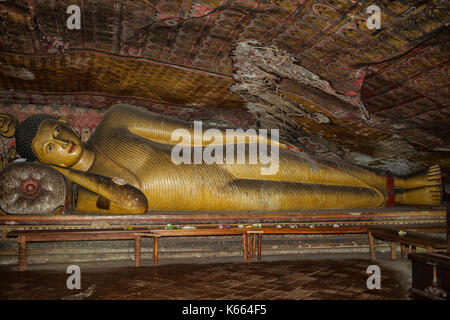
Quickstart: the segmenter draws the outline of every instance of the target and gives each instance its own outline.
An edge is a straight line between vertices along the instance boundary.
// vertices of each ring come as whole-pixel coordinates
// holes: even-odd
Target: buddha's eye
[[[49,143],[51,144],[48,144],[47,149],[47,153],[52,151],[53,147],[53,144]]]
[[[54,132],[54,136],[57,137],[59,136],[60,132],[60,128],[58,127],[56,127]]]

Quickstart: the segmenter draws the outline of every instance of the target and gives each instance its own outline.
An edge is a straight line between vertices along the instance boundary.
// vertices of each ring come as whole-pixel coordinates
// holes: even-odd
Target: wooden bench
[[[19,271],[25,271],[27,264],[27,242],[42,242],[65,241],[81,241],[104,240],[134,240],[134,244],[135,266],[140,266],[141,237],[153,237],[157,240],[158,235],[151,233],[150,230],[131,230],[110,229],[106,230],[55,230],[48,231],[44,230],[40,231],[14,231],[8,233],[8,237],[17,237],[19,246],[18,255],[18,267]],[[155,253],[154,255],[154,262],[157,263],[157,254],[155,259]],[[154,252],[157,252],[157,247],[154,247]]]
[[[111,240],[134,240],[134,249],[135,263],[136,267],[140,267],[141,257],[141,237],[153,237],[153,262],[158,265],[158,237],[203,236],[241,235],[243,238],[244,257],[250,258],[254,254],[255,248],[252,252],[249,246],[245,246],[248,241],[247,229],[211,229],[207,229],[163,229],[125,230],[121,229],[85,230],[50,230],[28,231],[14,231],[8,233],[8,237],[17,237],[19,246],[18,259],[18,266],[20,271],[25,270],[27,265],[27,242],[74,241]],[[258,258],[260,261],[261,244],[261,240],[258,243]]]
[[[158,238],[163,237],[209,236],[215,236],[238,235],[242,236],[242,249],[244,258],[248,261],[255,256],[257,251],[257,260],[261,261],[262,247],[262,238],[264,234],[286,234],[342,234],[351,233],[356,234],[369,232],[367,228],[363,226],[349,227],[330,227],[325,227],[265,228],[226,228],[222,229],[216,228],[176,229],[136,229],[132,230],[116,229],[72,230],[17,231],[9,232],[7,237],[17,237],[19,246],[19,270],[25,270],[27,263],[27,242],[66,241],[101,240],[134,240],[134,245],[135,265],[140,267],[141,257],[141,237],[153,237],[153,263],[158,264]],[[371,257],[374,257],[373,238],[379,228],[369,228],[371,231],[369,237],[369,243],[371,243]],[[429,246],[435,247],[434,242]],[[439,249],[442,244],[438,243]],[[422,244],[415,244],[416,247]],[[403,236],[401,240],[406,240]]]
[[[317,227],[311,228],[307,227],[293,228],[263,228],[228,228],[224,229],[212,228],[184,229],[152,229],[151,232],[162,237],[204,236],[242,235],[242,245],[243,255],[248,261],[252,258],[255,258],[256,252],[258,261],[261,261],[262,249],[262,238],[263,234],[316,234],[353,233],[357,234],[366,232],[366,227]],[[154,252],[157,261],[158,252],[157,248]]]
[[[446,239],[433,236],[424,232],[413,231],[408,228],[371,228],[373,227],[367,229],[368,238],[369,240],[370,258],[371,262],[376,260],[375,253],[374,238],[389,241],[391,250],[391,259],[396,260],[396,244],[397,242],[401,244],[401,253],[402,257],[406,257],[411,246],[411,253],[415,253],[417,247],[425,248],[429,253],[436,249],[444,249],[447,247],[447,243]],[[402,235],[398,232],[404,230],[407,234]],[[422,231],[430,231],[430,229],[423,228]]]
[[[256,256],[259,262],[261,260],[262,250],[262,238],[263,234],[299,234],[364,233],[366,230],[362,227],[320,227],[310,228],[303,227],[299,228],[223,228],[225,229],[213,228],[181,229],[138,229],[132,230],[114,229],[76,230],[53,230],[31,231],[14,231],[8,233],[8,237],[18,237],[19,251],[18,263],[20,271],[25,270],[27,263],[27,242],[75,241],[104,240],[134,240],[134,247],[135,265],[139,268],[141,260],[141,237],[153,237],[153,260],[154,264],[158,264],[158,238],[163,237],[209,236],[217,236],[238,235],[242,235],[242,243],[243,257],[249,261]]]
[[[178,237],[201,236],[225,236],[240,235],[242,236],[242,240],[243,256],[249,260],[251,256],[254,256],[254,248],[252,252],[249,245],[250,241],[248,239],[249,235],[246,233],[251,230],[244,228],[226,228],[222,229],[218,228],[198,228],[194,229],[152,229],[151,232],[161,237]],[[258,243],[258,252],[261,253],[261,240]],[[157,249],[154,252],[157,261],[158,253]],[[260,253],[258,256],[258,260],[260,260]]]

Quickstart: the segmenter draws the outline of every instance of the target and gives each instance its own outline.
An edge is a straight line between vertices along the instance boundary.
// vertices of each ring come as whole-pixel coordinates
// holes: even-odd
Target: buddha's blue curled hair
[[[52,115],[44,114],[34,114],[29,117],[18,125],[15,131],[16,145],[16,149],[20,156],[30,162],[37,160],[37,158],[32,149],[32,142],[35,136],[42,121],[49,119],[58,119]]]

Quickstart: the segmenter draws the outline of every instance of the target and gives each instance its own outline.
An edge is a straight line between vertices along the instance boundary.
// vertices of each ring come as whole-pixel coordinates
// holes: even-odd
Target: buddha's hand
[[[96,194],[103,198],[97,198],[97,209],[109,210],[113,213],[146,213],[148,205],[147,199],[143,192],[137,188],[129,184],[118,184],[108,177],[58,166],[52,165],[50,166],[68,178],[72,182]],[[98,204],[100,199],[100,202],[107,202],[108,204],[106,209],[104,205],[100,208]],[[85,201],[89,201],[87,196],[85,200],[78,196],[78,202]],[[109,207],[109,201],[113,204],[112,208]],[[83,207],[90,206],[84,203]],[[91,207],[95,210],[95,206]],[[113,211],[120,211],[118,212],[112,212]]]

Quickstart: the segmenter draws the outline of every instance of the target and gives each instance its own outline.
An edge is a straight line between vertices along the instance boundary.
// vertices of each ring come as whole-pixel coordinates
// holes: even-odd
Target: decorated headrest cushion
[[[7,214],[24,215],[44,215],[53,213],[54,211],[65,204],[66,192],[66,183],[65,179],[59,172],[48,166],[41,164],[24,162],[26,163],[13,163],[8,165],[0,174],[0,209]]]

